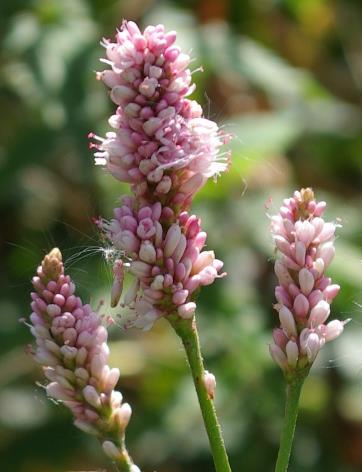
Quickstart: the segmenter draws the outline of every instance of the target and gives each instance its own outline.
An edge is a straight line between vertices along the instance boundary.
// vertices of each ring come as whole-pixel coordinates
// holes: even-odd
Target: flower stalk
[[[278,454],[275,468],[275,472],[287,472],[293,443],[294,436],[298,414],[300,397],[303,385],[308,372],[303,372],[299,375],[294,377],[291,381],[287,383],[286,394],[286,400],[284,421],[281,436]]]
[[[216,472],[231,472],[228,458],[223,439],[220,425],[217,416],[213,400],[214,392],[210,392],[206,379],[209,374],[205,370],[201,353],[199,338],[195,318],[189,319],[183,319],[176,315],[169,315],[167,319],[181,340],[185,350],[198,398],[199,403],[208,437],[213,458]]]

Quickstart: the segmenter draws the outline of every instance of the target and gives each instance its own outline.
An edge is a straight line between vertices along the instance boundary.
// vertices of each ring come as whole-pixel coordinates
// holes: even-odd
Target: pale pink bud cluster
[[[46,255],[32,281],[35,291],[31,294],[32,300],[31,307],[33,311],[30,317],[32,323],[31,330],[36,339],[35,360],[42,365],[44,373],[49,382],[46,387],[47,394],[51,397],[67,406],[72,412],[75,419],[74,424],[85,432],[98,435],[104,440],[103,448],[121,457],[125,452],[122,446],[125,430],[131,415],[131,407],[126,403],[122,403],[122,394],[115,390],[119,377],[119,369],[108,367],[109,349],[107,343],[107,332],[101,323],[100,316],[92,310],[89,305],[84,305],[79,297],[75,296],[75,286],[69,275],[65,275],[60,251],[56,248]]]
[[[312,190],[309,188],[294,192],[293,197],[285,200],[278,215],[271,217],[271,232],[280,256],[275,263],[275,270],[279,283],[275,291],[277,302],[275,308],[279,313],[280,328],[275,329],[273,333],[274,342],[270,347],[270,352],[273,358],[285,372],[292,372],[299,368],[304,368],[312,364],[318,353],[325,343],[338,337],[343,331],[346,321],[333,320],[327,323],[330,313],[330,305],[340,290],[339,284],[332,284],[331,279],[324,274],[335,254],[334,239],[336,224],[332,222],[326,222],[321,218],[327,203],[316,201]]]
[[[192,318],[196,308],[194,300],[195,291],[200,287],[211,284],[216,278],[225,275],[220,273],[223,263],[216,259],[213,251],[202,251],[206,240],[206,233],[201,230],[200,221],[195,215],[190,216],[185,210],[177,218],[171,208],[162,206],[160,202],[142,206],[138,208],[136,199],[129,197],[123,197],[122,206],[114,210],[114,219],[108,222],[101,220],[99,225],[115,248],[122,253],[126,262],[121,265],[119,260],[115,264],[115,271],[126,268],[133,277],[133,282],[121,301],[121,305],[125,308],[122,315],[126,317],[125,325],[149,329],[158,318],[176,312],[183,318]],[[117,292],[115,299],[119,300],[121,293],[118,280],[124,278],[120,273],[115,279],[114,286]]]
[[[150,202],[167,196],[169,204],[182,204],[184,209],[190,201],[179,195],[181,186],[185,184],[193,193],[204,184],[209,177],[217,175],[226,169],[228,164],[228,156],[220,154],[220,148],[227,137],[222,135],[215,123],[202,117],[202,109],[198,103],[186,98],[196,87],[191,81],[191,73],[189,68],[190,58],[175,45],[176,33],[172,31],[167,33],[163,25],[149,26],[142,33],[136,24],[130,21],[124,21],[113,42],[109,40],[103,40],[107,58],[102,61],[111,67],[99,73],[97,77],[111,89],[110,96],[113,102],[118,106],[115,113],[108,121],[114,131],[108,133],[104,139],[91,133],[90,137],[99,142],[90,145],[96,148],[95,156],[96,164],[105,165],[110,173],[121,181],[131,183],[133,191],[136,195],[144,195]]]

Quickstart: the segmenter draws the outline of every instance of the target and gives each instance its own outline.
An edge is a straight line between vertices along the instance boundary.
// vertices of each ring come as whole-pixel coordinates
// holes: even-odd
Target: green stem
[[[121,472],[131,472],[131,470],[133,463],[132,459],[130,457],[123,441],[122,447],[121,452],[122,450],[122,455],[116,462],[117,469]]]
[[[299,402],[300,397],[303,384],[306,377],[306,373],[300,373],[288,381],[286,395],[286,401],[284,422],[281,437],[278,455],[275,468],[275,472],[286,472],[288,469],[289,460],[291,452],[297,419],[298,414]]]
[[[214,404],[208,393],[203,380],[205,373],[196,324],[195,319],[189,320],[185,320],[176,315],[171,315],[167,318],[177,334],[181,339],[185,350],[192,375],[200,406],[213,457],[216,472],[231,472],[231,471],[219,423],[216,414]]]

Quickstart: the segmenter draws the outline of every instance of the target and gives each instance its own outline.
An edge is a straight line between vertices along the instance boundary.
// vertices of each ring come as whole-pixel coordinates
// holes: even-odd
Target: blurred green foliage
[[[161,22],[178,32],[178,43],[195,57],[194,70],[201,64],[206,72],[193,74],[198,86],[195,96],[203,105],[205,113],[233,134],[233,169],[216,183],[210,182],[198,196],[194,207],[209,235],[208,244],[225,263],[228,277],[201,291],[198,316],[206,367],[217,376],[217,404],[234,472],[271,471],[276,452],[283,411],[283,375],[269,358],[267,347],[276,318],[272,308],[275,279],[272,272],[272,246],[268,231],[268,217],[296,187],[313,186],[319,199],[327,199],[329,219],[341,218],[336,257],[329,273],[343,288],[333,307],[335,316],[353,319],[342,337],[323,350],[304,389],[295,446],[292,471],[356,472],[362,468],[362,217],[361,58],[360,13],[358,1],[296,0],[210,0],[166,2],[161,1],[67,0],[2,0],[0,8],[0,107],[2,111],[0,157],[1,264],[0,269],[0,430],[1,470],[5,472],[62,472],[71,470],[112,469],[94,440],[73,428],[69,412],[47,400],[40,383],[41,374],[23,350],[32,337],[18,319],[29,315],[29,281],[44,252],[56,245],[62,248],[68,268],[85,299],[95,304],[104,299],[103,313],[109,314],[110,269],[102,257],[102,245],[90,218],[99,214],[109,216],[118,196],[127,189],[99,169],[94,169],[86,135],[91,130],[104,134],[111,105],[104,87],[95,80],[102,35],[111,36],[123,17],[133,19],[144,25]],[[200,415],[182,351],[170,328],[161,320],[151,333],[123,332],[116,328],[111,330],[112,365],[120,365],[122,374],[119,386],[134,411],[127,438],[130,451],[144,472],[211,472],[213,468]]]

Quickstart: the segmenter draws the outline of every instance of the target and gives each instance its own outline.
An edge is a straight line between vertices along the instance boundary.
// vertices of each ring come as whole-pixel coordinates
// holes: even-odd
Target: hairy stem
[[[285,414],[278,455],[275,468],[275,472],[287,472],[292,447],[295,429],[298,415],[299,401],[303,384],[306,377],[305,373],[297,375],[287,383],[286,398]]]
[[[192,375],[200,406],[213,457],[216,472],[231,472],[231,470],[228,459],[219,423],[217,417],[213,401],[207,391],[204,381],[205,370],[201,353],[199,339],[195,319],[189,320],[183,319],[176,315],[170,315],[167,319],[183,343]]]

